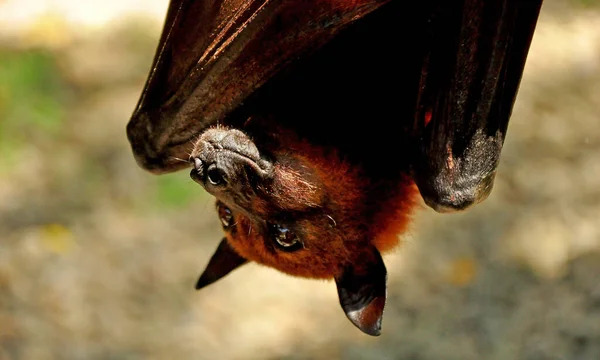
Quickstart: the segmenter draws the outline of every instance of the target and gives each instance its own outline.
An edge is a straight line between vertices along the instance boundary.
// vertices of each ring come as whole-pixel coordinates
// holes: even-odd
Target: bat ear
[[[223,238],[204,271],[197,282],[195,288],[199,290],[215,282],[247,262],[247,260],[236,253],[234,249],[229,244],[225,237]]]
[[[355,264],[351,264],[345,268],[341,276],[335,278],[336,282],[340,303],[349,320],[364,333],[374,336],[380,335],[383,312],[386,300],[387,284],[387,272],[379,251],[373,246],[365,256],[359,258],[361,262],[367,259],[366,263]]]

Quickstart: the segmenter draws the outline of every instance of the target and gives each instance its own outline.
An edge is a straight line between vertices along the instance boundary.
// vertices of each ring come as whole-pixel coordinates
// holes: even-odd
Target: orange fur
[[[372,245],[382,252],[389,251],[399,243],[399,234],[406,230],[417,193],[416,188],[409,177],[404,175],[389,179],[374,179],[360,166],[347,162],[335,148],[317,146],[297,137],[293,132],[277,128],[273,135],[274,142],[268,146],[275,160],[275,176],[268,193],[272,196],[268,199],[255,199],[252,203],[253,208],[242,211],[231,209],[234,217],[235,229],[226,232],[226,237],[231,246],[244,258],[279,270],[290,275],[313,278],[332,278],[341,274],[346,264],[351,263],[360,266],[358,260],[365,249]],[[273,246],[265,227],[266,221],[275,221],[280,213],[297,212],[302,214],[296,218],[280,220],[287,226],[291,226],[304,243],[304,249],[292,252],[282,251]],[[373,199],[368,196],[371,189],[378,189],[381,198]]]

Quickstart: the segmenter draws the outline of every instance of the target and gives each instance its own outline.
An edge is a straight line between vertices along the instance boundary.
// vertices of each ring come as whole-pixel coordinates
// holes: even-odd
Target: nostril
[[[194,168],[199,171],[200,170],[201,170],[203,165],[202,161],[198,158],[194,158],[193,160],[194,162]]]
[[[223,185],[227,184],[227,178],[226,174],[223,170],[218,168],[214,165],[208,169],[207,174],[207,178],[210,183],[215,186]]]

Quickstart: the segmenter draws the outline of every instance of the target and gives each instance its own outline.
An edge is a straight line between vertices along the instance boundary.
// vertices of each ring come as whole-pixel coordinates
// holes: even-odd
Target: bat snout
[[[249,193],[250,179],[259,182],[271,176],[273,166],[270,162],[262,158],[260,153],[256,146],[248,136],[239,130],[233,129],[215,128],[208,130],[200,136],[190,156],[190,161],[194,167],[190,174],[191,178],[202,186],[209,192],[216,196],[220,193],[226,192],[233,193]]]

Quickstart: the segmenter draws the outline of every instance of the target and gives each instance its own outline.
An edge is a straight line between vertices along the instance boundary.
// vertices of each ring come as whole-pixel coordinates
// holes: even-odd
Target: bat
[[[542,1],[504,0],[423,1],[407,6],[405,2],[360,0],[264,1],[240,0],[236,2],[172,0],[151,70],[137,106],[126,129],[135,159],[141,167],[157,175],[190,167],[190,177],[216,198],[216,212],[225,234],[195,286],[198,290],[213,283],[246,263],[255,262],[293,276],[335,280],[341,307],[350,321],[365,334],[380,335],[387,290],[387,274],[382,254],[398,246],[421,197],[436,212],[461,211],[486,199],[492,188],[506,132]]]

